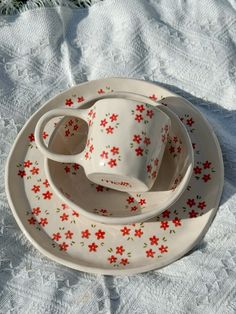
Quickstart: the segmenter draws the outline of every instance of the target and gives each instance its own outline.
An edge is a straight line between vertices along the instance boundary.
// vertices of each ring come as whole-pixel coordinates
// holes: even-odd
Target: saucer
[[[116,275],[129,275],[159,268],[171,263],[181,257],[194,247],[202,238],[208,229],[217,211],[223,187],[223,162],[220,147],[211,127],[199,112],[186,100],[157,85],[142,81],[127,79],[110,78],[84,83],[74,87],[50,100],[32,116],[18,135],[10,153],[6,167],[6,193],[14,216],[21,229],[34,246],[46,256],[60,263],[72,268],[93,273]],[[114,90],[138,93],[150,97],[154,100],[159,100],[179,116],[185,125],[191,138],[194,150],[195,163],[192,176],[187,189],[173,206],[151,221],[129,225],[106,225],[93,222],[79,214],[75,209],[71,208],[59,198],[50,186],[44,170],[44,159],[36,147],[33,134],[35,126],[40,116],[47,111],[59,106],[73,107],[92,96],[110,93]],[[51,135],[45,132],[43,135],[47,140]]]
[[[119,224],[123,224],[141,222],[151,218],[159,214],[165,209],[171,206],[181,195],[187,187],[192,174],[193,166],[193,153],[192,144],[185,127],[181,122],[178,116],[174,114],[171,110],[163,105],[155,104],[165,113],[171,118],[171,128],[168,136],[164,133],[164,138],[167,143],[165,151],[160,168],[154,186],[150,191],[141,193],[127,193],[108,188],[95,184],[88,180],[85,174],[84,169],[77,164],[65,164],[53,161],[45,158],[45,172],[51,186],[61,199],[74,209],[88,218],[102,223]],[[75,154],[83,151],[86,146],[87,134],[87,125],[83,120],[71,117],[63,119],[51,136],[49,146],[51,151],[55,151],[61,154]],[[152,169],[156,160],[149,165],[149,176],[156,175]],[[52,134],[53,121],[47,128],[47,133]],[[136,141],[129,144],[135,146]],[[137,98],[144,97],[135,95]],[[135,97],[132,94],[128,97]]]

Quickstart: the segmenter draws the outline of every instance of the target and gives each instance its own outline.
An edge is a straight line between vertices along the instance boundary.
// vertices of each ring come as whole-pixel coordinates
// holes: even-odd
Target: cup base
[[[124,192],[145,192],[149,190],[150,188],[145,184],[141,181],[139,179],[123,175],[115,174],[94,173],[90,174],[87,174],[88,179],[93,182],[100,185],[113,189]]]

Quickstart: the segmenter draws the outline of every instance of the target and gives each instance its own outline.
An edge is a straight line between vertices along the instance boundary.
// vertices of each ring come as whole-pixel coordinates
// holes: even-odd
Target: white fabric
[[[55,8],[43,8],[25,12],[14,16],[0,17],[0,164],[1,168],[0,201],[0,313],[6,313],[143,313],[208,313],[236,313],[236,177],[236,6],[234,0],[223,1],[219,0],[194,1],[190,0],[128,0],[105,0],[87,9]],[[80,82],[108,76],[120,76],[141,78],[158,82],[189,99],[203,112],[212,124],[218,136],[223,152],[225,167],[225,186],[220,208],[214,221],[203,241],[188,255],[164,269],[130,277],[95,276],[72,270],[50,261],[35,250],[24,236],[15,222],[8,205],[4,190],[4,164],[14,139],[20,129],[33,112],[48,99],[60,91]]]

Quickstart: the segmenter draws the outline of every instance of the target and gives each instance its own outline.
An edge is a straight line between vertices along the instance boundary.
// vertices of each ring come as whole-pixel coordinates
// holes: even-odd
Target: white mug
[[[76,163],[82,165],[89,180],[97,184],[118,190],[128,192],[145,192],[151,188],[156,179],[163,155],[167,139],[170,126],[170,120],[168,116],[158,108],[145,103],[127,99],[118,98],[99,99],[94,105],[88,109],[54,109],[44,114],[39,120],[36,126],[35,133],[35,141],[40,151],[48,158],[59,162]],[[88,137],[85,149],[81,153],[73,155],[64,155],[51,152],[45,144],[42,136],[45,125],[48,121],[57,116],[74,116],[85,120],[88,124]]]

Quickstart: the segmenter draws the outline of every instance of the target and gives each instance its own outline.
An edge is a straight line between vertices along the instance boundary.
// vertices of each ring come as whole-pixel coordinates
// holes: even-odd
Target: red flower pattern
[[[146,137],[145,136],[144,143],[144,144],[148,146],[149,144],[150,146],[151,142],[150,138]]]
[[[19,175],[22,179],[25,175],[26,177],[26,173],[25,170],[19,170],[18,173],[18,177]]]
[[[64,169],[66,173],[69,173],[70,172],[70,168],[67,164],[66,167]]]
[[[185,121],[187,121],[187,125],[191,127],[194,123],[193,119],[191,118],[190,118]]]
[[[33,174],[31,175],[39,174],[39,168],[35,167],[34,167],[29,171]]]
[[[42,183],[46,186],[44,187],[49,187],[50,185],[47,179],[44,179],[46,180]]]
[[[117,246],[116,249],[116,254],[124,255],[123,254],[123,253],[125,250],[122,245],[121,246]]]
[[[65,105],[70,107],[73,103],[74,102],[70,99],[66,99],[65,104]]]
[[[162,254],[168,252],[168,246],[161,245],[159,248],[159,250],[161,253]]]
[[[194,170],[193,168],[195,174],[201,174],[202,170],[203,169],[197,166],[195,168],[194,166]]]
[[[72,239],[72,238],[74,234],[74,233],[69,230],[66,232],[65,233],[66,239]]]
[[[61,239],[61,235],[58,231],[57,233],[53,233],[52,238],[53,240],[58,241]]]
[[[107,134],[113,134],[113,132],[114,128],[110,126],[107,128],[106,129]]]
[[[140,147],[139,147],[135,149],[136,155],[139,156],[143,156],[143,152],[144,150]]]
[[[136,205],[131,207],[131,211],[136,211],[138,208]]]
[[[95,234],[98,240],[100,239],[104,239],[105,233],[105,232],[100,229],[95,233]]]
[[[129,264],[128,259],[126,258],[122,258],[120,262],[120,264],[122,264],[124,266],[128,264]]]
[[[189,199],[187,200],[187,204],[190,208],[195,205],[196,205],[195,200],[193,199]]]
[[[170,212],[169,210],[166,210],[162,213],[162,217],[165,218],[169,218]]]
[[[161,221],[161,226],[159,227],[165,230],[168,228],[169,228],[169,226],[168,221]]]
[[[97,245],[93,242],[92,244],[88,245],[89,251],[90,252],[96,252],[98,247],[98,245]]]
[[[135,234],[133,235],[140,238],[143,234],[143,231],[140,229],[135,229]]]
[[[69,217],[69,215],[65,213],[63,213],[60,217],[61,221],[67,221]]]
[[[139,145],[142,139],[140,135],[134,135],[133,137],[133,141],[138,143]]]
[[[198,204],[198,208],[203,209],[207,206],[206,205],[205,201],[200,202]]]
[[[116,159],[110,159],[110,162],[109,160],[108,165],[112,168],[116,166],[117,166]]]
[[[84,101],[85,100],[83,96],[81,96],[77,98],[77,102],[79,103]]]
[[[31,190],[35,193],[40,192],[40,186],[38,185],[33,185],[33,188]]]
[[[37,216],[41,213],[41,211],[40,207],[36,207],[32,209],[32,214],[33,214]]]
[[[140,114],[136,114],[135,119],[139,124],[143,119],[143,116]]]
[[[91,234],[90,233],[88,229],[87,229],[83,231],[81,231],[81,234],[82,238],[87,238],[88,239]]]
[[[154,234],[153,236],[149,238],[151,246],[152,245],[158,245],[159,238],[157,238]]]
[[[47,191],[44,193],[42,193],[44,199],[49,199],[50,200],[53,194],[54,193],[49,192],[51,191]]]
[[[39,226],[40,225],[43,227],[48,224],[48,222],[47,218],[40,218]]]
[[[154,258],[154,256],[156,252],[151,249],[150,249],[146,251],[146,256],[149,257]]]
[[[134,199],[135,201],[134,197],[129,196],[126,200],[128,203],[129,204],[134,203]]]
[[[202,178],[202,180],[205,182],[207,182],[212,179],[211,178],[210,174],[204,174]]]
[[[64,243],[59,244],[59,247],[61,251],[67,251],[67,250],[69,246],[67,243],[63,242]]]
[[[176,227],[181,226],[181,220],[177,217],[175,217],[172,221],[172,222],[175,226]]]
[[[101,157],[104,159],[108,159],[108,152],[104,151],[100,154],[100,158]]]
[[[136,111],[142,112],[141,113],[145,110],[144,105],[140,104],[142,105],[137,105],[136,107]]]
[[[104,187],[100,185],[97,185],[96,187],[96,191],[99,192],[103,192],[104,191]]]
[[[42,135],[43,139],[46,139],[49,135],[44,131]]]
[[[157,100],[157,97],[154,93],[153,95],[149,96],[149,98],[155,101]]]
[[[114,146],[113,146],[111,150],[110,150],[113,155],[118,154],[119,154],[119,148]]]
[[[189,216],[190,218],[194,218],[198,216],[198,213],[196,211],[192,210],[193,211],[189,212]]]
[[[151,173],[152,169],[152,167],[150,163],[148,166],[147,164],[147,172],[150,173]]]
[[[146,204],[146,200],[144,199],[140,199],[139,202],[140,205],[142,205]]]
[[[208,161],[206,161],[202,164],[204,168],[205,169],[209,169],[210,168],[212,163]]]
[[[29,218],[31,219],[28,219],[29,224],[34,225],[35,225],[36,221],[37,220],[33,217]]]
[[[106,92],[102,89],[101,89],[96,92],[99,94],[104,94]]]
[[[118,115],[119,114],[115,114],[113,113],[110,117],[111,122],[116,121],[117,121]]]
[[[100,126],[105,127],[107,123],[108,123],[106,119],[103,119],[102,121],[101,119]]]
[[[27,161],[25,161],[24,164],[24,168],[29,168],[32,164],[33,163],[29,160]]]
[[[35,141],[35,138],[33,133],[31,133],[28,137],[30,141],[31,142]]]
[[[153,118],[154,112],[153,110],[147,110],[146,116],[147,115],[151,120],[152,116]]]
[[[128,235],[130,235],[130,230],[132,229],[130,229],[125,226],[122,230],[121,228],[120,231],[121,231],[123,236]]]
[[[117,260],[117,258],[113,255],[111,255],[108,259],[108,260],[110,263],[111,264],[116,262]]]

